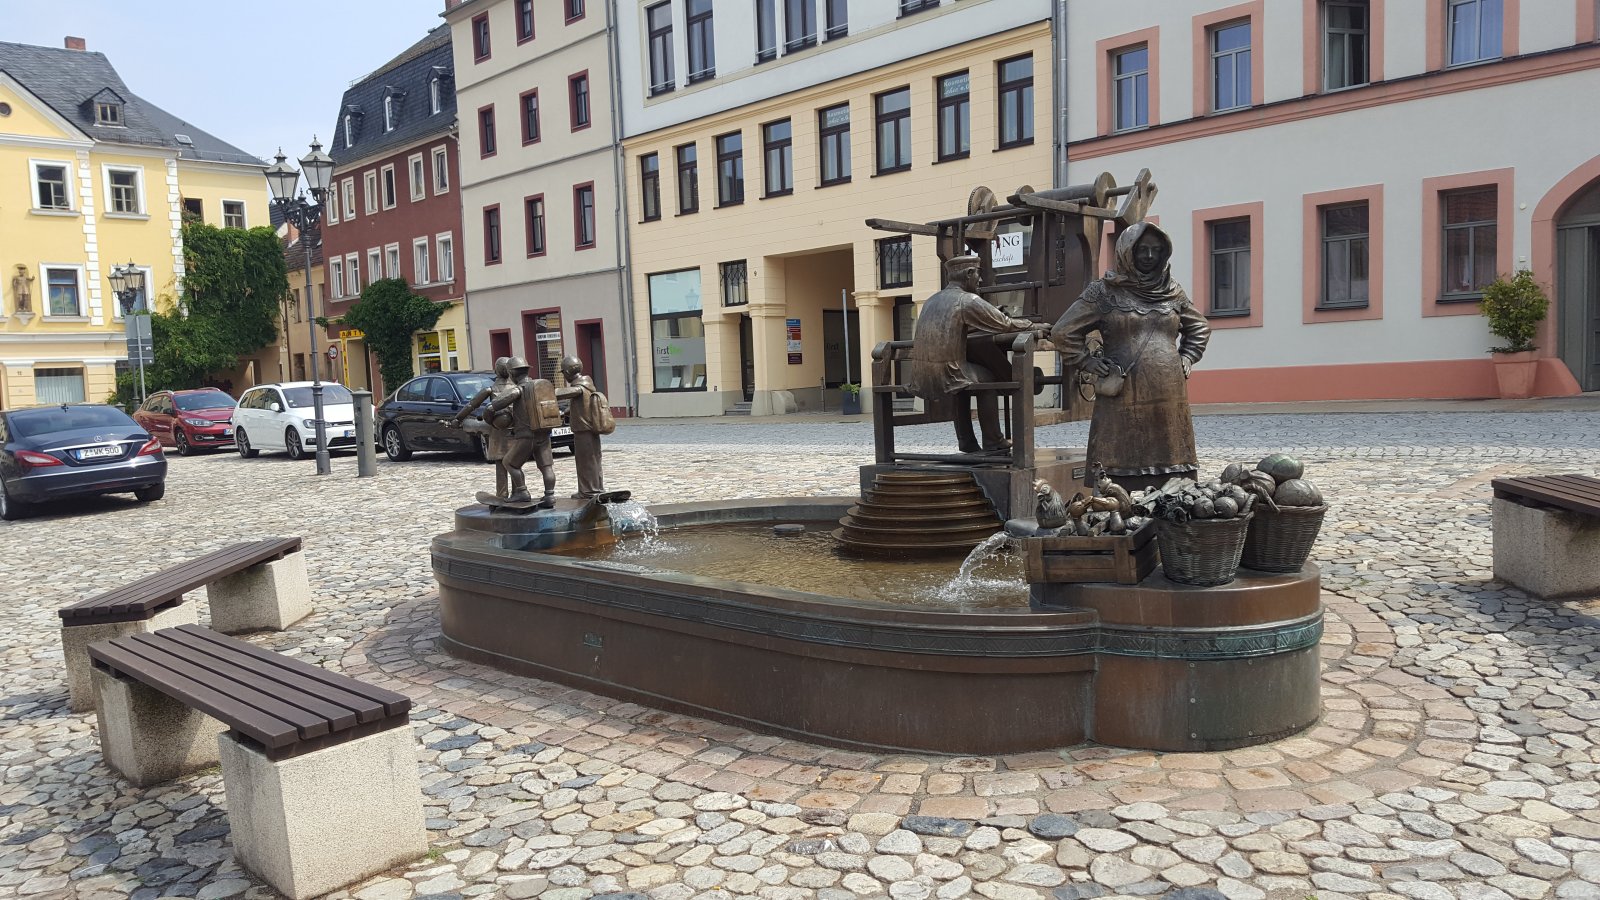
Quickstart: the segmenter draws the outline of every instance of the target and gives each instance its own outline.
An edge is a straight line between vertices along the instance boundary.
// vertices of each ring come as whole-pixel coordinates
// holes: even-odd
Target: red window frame
[[[569,121],[573,132],[589,128],[592,124],[592,84],[589,79],[589,70],[583,70],[568,77]],[[584,120],[583,124],[578,124],[578,113],[577,84],[581,80],[584,86],[584,101],[583,106]]]
[[[480,158],[488,158],[496,155],[498,150],[497,127],[494,105],[488,104],[478,109],[477,114],[479,130],[479,138]]]
[[[513,9],[518,37],[518,45],[523,44],[535,38],[536,27],[534,7],[534,0],[518,0]],[[527,3],[527,21],[528,27],[526,33],[523,33],[523,12],[521,7],[523,3]]]
[[[474,59],[475,63],[480,63],[490,58],[492,54],[491,37],[488,14],[486,11],[474,17],[471,22]]]
[[[574,240],[575,250],[594,249],[597,245],[597,232],[598,228],[597,203],[593,181],[573,185]],[[589,191],[591,210],[595,218],[590,225],[590,240],[587,244],[581,242],[583,227],[583,212],[580,200],[580,193],[585,190]]]
[[[544,193],[524,197],[524,208],[526,253],[528,259],[545,256],[548,250],[548,216]],[[539,245],[536,249],[534,240],[536,233],[539,239]],[[536,203],[537,205],[537,229],[534,213]]]
[[[502,247],[503,243],[503,220],[500,214],[500,203],[483,206],[484,250],[484,257],[485,265],[499,265],[503,259]],[[491,233],[490,222],[491,213],[494,219],[494,226]]]
[[[534,88],[519,94],[518,113],[521,126],[522,142],[524,146],[540,142],[542,138],[542,129],[539,116],[540,112],[539,104],[538,89]],[[533,103],[533,115],[531,119],[532,128],[530,133],[530,118],[528,114],[528,100],[531,96]]]

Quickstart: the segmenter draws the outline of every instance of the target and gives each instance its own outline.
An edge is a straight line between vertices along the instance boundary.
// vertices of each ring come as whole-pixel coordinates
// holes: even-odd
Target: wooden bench
[[[220,762],[236,860],[280,892],[296,900],[321,895],[427,853],[415,736],[409,724],[409,698],[191,624],[104,640],[90,645],[99,737],[107,765],[138,786],[159,783]]]
[[[311,612],[310,592],[300,538],[290,537],[238,543],[60,609],[63,647],[71,710],[85,711],[94,705],[86,646],[98,640],[197,622],[195,607],[184,602],[187,593],[203,587],[207,590],[213,629],[229,633],[263,629],[281,630]]]
[[[1600,596],[1600,478],[1578,475],[1549,475],[1493,479],[1493,560],[1495,576],[1542,598]]]

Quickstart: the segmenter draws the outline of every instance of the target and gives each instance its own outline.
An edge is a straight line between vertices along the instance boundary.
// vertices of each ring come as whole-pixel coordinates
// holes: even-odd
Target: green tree
[[[416,332],[431,329],[448,307],[449,303],[437,303],[412,292],[404,279],[392,278],[375,281],[368,285],[358,300],[343,316],[343,323],[364,333],[367,347],[378,356],[382,380],[386,386],[396,387],[413,377],[413,337]]]

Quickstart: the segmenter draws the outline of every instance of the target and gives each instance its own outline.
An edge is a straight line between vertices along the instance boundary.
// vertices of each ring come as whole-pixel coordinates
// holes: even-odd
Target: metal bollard
[[[355,434],[357,449],[358,477],[369,477],[376,474],[376,452],[374,438],[374,411],[371,391],[357,390],[352,392],[353,397]]]

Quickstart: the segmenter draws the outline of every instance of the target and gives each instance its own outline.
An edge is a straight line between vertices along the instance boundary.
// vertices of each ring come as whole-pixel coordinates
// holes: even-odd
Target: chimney
[[[86,51],[86,42],[84,38],[73,36],[66,36],[64,40],[64,45],[65,49],[77,51]]]
[[[462,4],[466,0],[444,0],[445,13]]]

